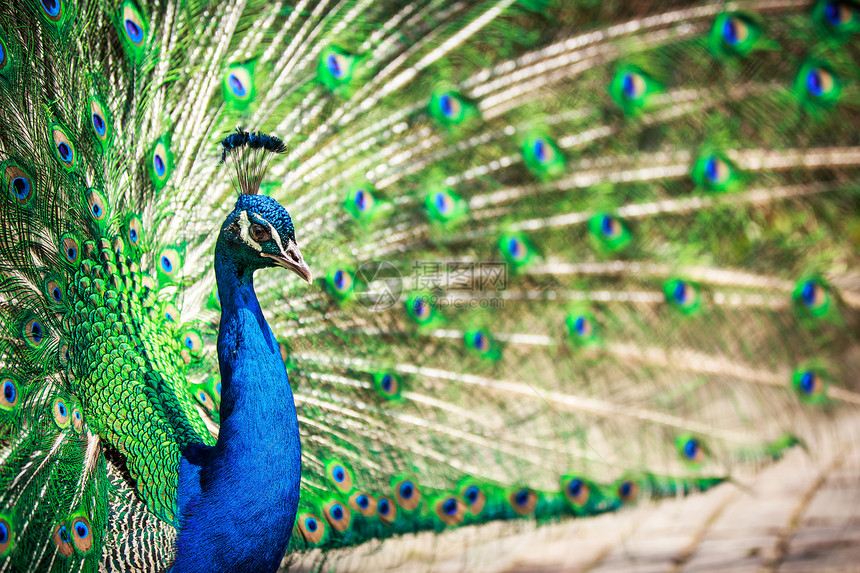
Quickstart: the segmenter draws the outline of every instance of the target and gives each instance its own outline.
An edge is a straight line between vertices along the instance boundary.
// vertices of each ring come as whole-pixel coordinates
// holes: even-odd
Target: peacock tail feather
[[[214,239],[237,194],[219,144],[239,127],[280,136],[285,152],[272,157],[261,189],[290,209],[304,254],[318,278],[312,287],[274,272],[258,276],[256,290],[290,375],[302,438],[301,502],[288,553],[316,551],[317,559],[374,539],[501,520],[553,521],[614,511],[639,500],[706,490],[744,470],[760,468],[798,444],[812,451],[832,438],[838,419],[857,414],[860,232],[860,8],[852,1],[623,2],[512,0],[453,2],[423,0],[159,2],[38,0],[0,7],[0,385],[0,571],[164,570],[173,560],[179,463],[185,446],[217,439],[221,388],[215,348],[220,306],[213,270]]]

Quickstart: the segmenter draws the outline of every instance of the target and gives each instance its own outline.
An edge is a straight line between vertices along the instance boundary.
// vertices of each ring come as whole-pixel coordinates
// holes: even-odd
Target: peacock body
[[[632,2],[505,0],[449,3],[431,0],[157,2],[43,0],[0,6],[0,380],[0,571],[275,571],[285,554],[323,561],[370,540],[504,520],[542,523],[617,511],[638,500],[701,492],[795,450],[825,448],[860,403],[857,368],[860,135],[860,8],[852,1]]]

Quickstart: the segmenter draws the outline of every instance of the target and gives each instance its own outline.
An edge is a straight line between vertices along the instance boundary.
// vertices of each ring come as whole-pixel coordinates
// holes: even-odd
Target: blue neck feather
[[[276,571],[283,556],[293,527],[299,499],[301,456],[297,417],[290,385],[277,343],[261,311],[253,286],[253,269],[236,262],[230,255],[226,242],[219,237],[215,255],[215,270],[222,310],[218,341],[218,353],[222,385],[220,433],[215,447],[195,445],[183,452],[178,490],[179,516],[175,573],[195,571]]]

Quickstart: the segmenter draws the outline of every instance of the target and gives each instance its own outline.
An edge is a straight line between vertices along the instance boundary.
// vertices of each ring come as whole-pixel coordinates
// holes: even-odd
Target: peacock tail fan
[[[217,439],[221,385],[215,348],[220,308],[213,272],[214,241],[237,196],[231,178],[288,206],[306,259],[318,276],[311,289],[291,275],[261,272],[255,288],[289,373],[302,435],[302,494],[289,552],[326,567],[345,550],[374,539],[504,520],[544,523],[616,511],[637,501],[709,489],[743,471],[754,471],[799,444],[811,452],[833,440],[839,420],[857,415],[860,221],[860,11],[853,1],[638,2],[538,1],[177,2],[32,0],[0,7],[0,551],[0,571],[162,570],[172,562],[179,462],[185,446]],[[229,156],[241,166],[236,176],[220,164]]]

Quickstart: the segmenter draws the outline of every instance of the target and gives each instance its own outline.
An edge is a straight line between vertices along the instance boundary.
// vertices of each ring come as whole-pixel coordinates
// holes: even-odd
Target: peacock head
[[[221,228],[219,242],[238,266],[252,270],[278,266],[291,270],[310,284],[312,281],[312,274],[296,243],[294,229],[290,216],[286,209],[273,199],[265,195],[243,195],[239,196],[234,209],[228,216]]]

